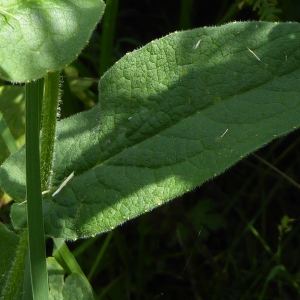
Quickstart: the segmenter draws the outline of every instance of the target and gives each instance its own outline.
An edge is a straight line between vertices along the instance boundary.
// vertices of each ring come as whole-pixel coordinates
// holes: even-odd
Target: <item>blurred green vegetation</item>
[[[276,168],[295,181],[300,182],[299,130],[289,135],[277,140],[245,159],[217,178],[206,183],[195,190],[153,211],[128,222],[109,233],[68,244],[100,299],[163,299],[300,299],[300,255],[299,188],[279,172]],[[206,26],[213,26],[236,20],[300,21],[300,1],[294,0],[279,1],[271,0],[213,0],[209,1],[193,0],[176,0],[172,1],[154,0],[108,0],[107,15],[94,33],[89,44],[78,59],[62,73],[62,94],[61,118],[92,107],[97,103],[97,83],[100,75],[125,54],[173,31]],[[12,123],[8,114],[1,110],[15,138],[20,141],[23,133],[18,124]],[[0,218],[2,222],[8,223],[9,206],[0,203]],[[8,155],[8,150],[1,146],[1,155]],[[53,246],[49,240],[49,256]],[[266,162],[272,165],[273,169],[268,166]]]

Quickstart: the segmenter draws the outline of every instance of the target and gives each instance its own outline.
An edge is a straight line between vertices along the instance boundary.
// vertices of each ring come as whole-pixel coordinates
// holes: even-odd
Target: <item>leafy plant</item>
[[[173,33],[125,56],[103,75],[99,83],[99,103],[92,109],[56,123],[57,106],[59,95],[59,71],[76,58],[86,43],[104,8],[102,1],[76,1],[56,2],[48,0],[42,3],[34,2],[2,4],[3,19],[0,34],[1,40],[16,39],[9,49],[0,53],[5,59],[0,65],[2,78],[14,82],[26,82],[26,145],[7,159],[0,168],[0,182],[2,189],[17,202],[12,207],[11,216],[14,229],[19,232],[19,238],[11,231],[1,230],[1,236],[11,239],[10,247],[19,249],[15,259],[4,256],[2,265],[11,266],[10,271],[3,269],[1,283],[3,299],[14,299],[23,290],[26,298],[47,299],[48,290],[44,244],[44,235],[53,238],[55,246],[54,258],[48,258],[50,298],[61,297],[73,299],[73,285],[77,286],[82,299],[93,298],[93,291],[80,268],[64,244],[64,240],[92,237],[102,232],[108,231],[128,220],[151,210],[217,176],[250,153],[276,138],[299,127],[299,31],[299,23],[275,24],[264,22],[239,22],[213,28],[203,28]],[[29,240],[29,253],[25,272],[32,275],[32,282],[25,281],[23,289],[20,281],[25,263],[27,236]],[[71,274],[63,284],[64,272]],[[14,48],[16,40],[21,40],[18,49]],[[59,25],[55,17],[60,14]],[[43,124],[39,140],[41,119]]]
[[[279,19],[278,14],[281,13],[281,9],[278,8],[278,1],[276,0],[244,0],[239,3],[239,6],[240,10],[245,3],[246,3],[252,6],[254,10],[258,10],[258,13],[260,17],[260,20],[274,21],[278,21]]]

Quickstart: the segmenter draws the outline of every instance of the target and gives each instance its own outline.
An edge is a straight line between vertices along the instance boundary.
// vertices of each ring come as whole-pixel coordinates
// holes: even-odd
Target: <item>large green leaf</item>
[[[102,0],[42,0],[33,0],[29,1],[17,0],[0,0],[0,77],[7,80],[17,82],[23,82],[43,77],[47,71],[55,71],[63,69],[68,64],[75,59],[87,43],[92,32],[103,13],[104,9],[104,4]]]
[[[300,42],[300,25],[296,23],[276,24],[261,22],[230,23],[221,27],[205,28],[175,33],[153,42],[123,58],[102,77],[99,86],[99,104],[93,109],[62,121],[58,124],[53,175],[54,182],[62,181],[74,171],[75,175],[58,194],[44,196],[45,227],[48,235],[70,239],[91,236],[111,229],[127,220],[152,209],[171,199],[192,189],[224,171],[248,154],[279,136],[299,127],[300,123]],[[25,196],[24,159],[22,150],[7,160],[0,170],[0,178],[3,189],[20,202]]]

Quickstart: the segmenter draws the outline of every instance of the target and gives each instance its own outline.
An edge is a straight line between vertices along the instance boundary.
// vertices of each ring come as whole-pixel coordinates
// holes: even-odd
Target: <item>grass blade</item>
[[[18,148],[12,135],[10,130],[5,121],[3,117],[3,115],[0,111],[0,133],[10,152],[11,153],[17,152]]]
[[[43,91],[43,78],[34,82],[28,83],[27,82],[25,90],[26,96],[26,184],[27,206],[27,214],[30,264],[33,299],[44,300],[48,300],[48,279],[46,263],[45,238],[44,231],[44,224],[42,206],[41,181],[40,168],[39,138],[40,132],[40,122],[41,106]]]

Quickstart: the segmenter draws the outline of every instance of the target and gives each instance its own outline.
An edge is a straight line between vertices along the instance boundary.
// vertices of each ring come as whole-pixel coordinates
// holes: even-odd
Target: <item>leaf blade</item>
[[[61,182],[75,170],[75,175],[57,195],[45,197],[44,209],[46,230],[49,235],[71,239],[90,236],[111,229],[127,220],[146,212],[200,185],[207,180],[223,172],[248,154],[276,138],[299,127],[300,101],[299,97],[300,53],[298,45],[300,28],[298,23],[278,24],[259,22],[244,22],[213,28],[205,28],[175,33],[147,45],[141,49],[127,55],[106,73],[99,83],[100,104],[90,111],[77,115],[59,123],[55,165],[53,177]],[[261,60],[256,59],[248,49],[252,50]],[[202,42],[195,47],[200,38]]]

